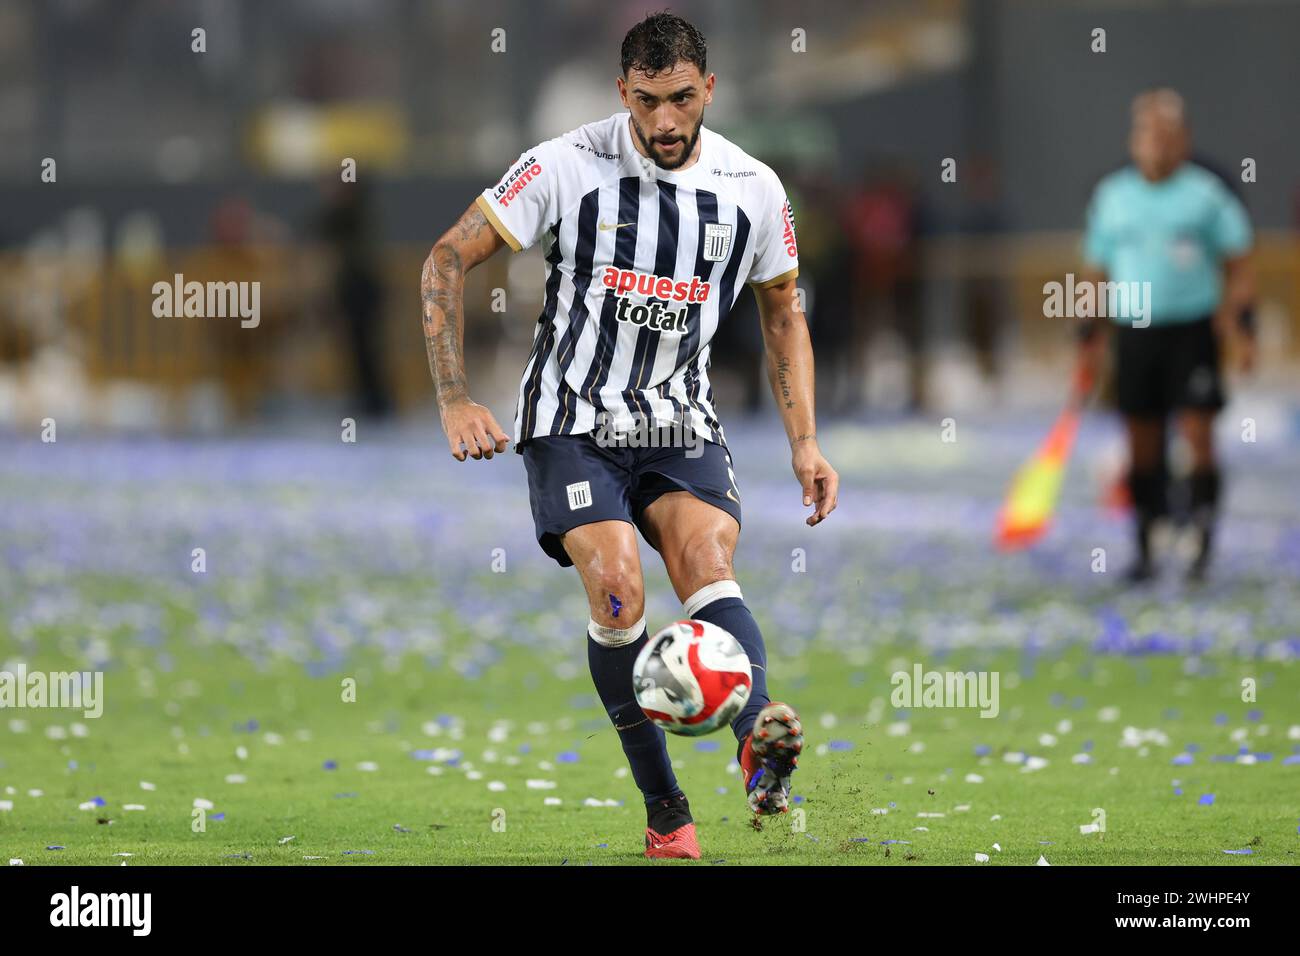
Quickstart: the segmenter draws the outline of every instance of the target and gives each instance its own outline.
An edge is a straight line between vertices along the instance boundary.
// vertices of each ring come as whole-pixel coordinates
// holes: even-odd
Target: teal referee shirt
[[[1152,184],[1132,165],[1104,177],[1094,191],[1087,214],[1083,256],[1087,265],[1105,272],[1110,282],[1151,282],[1149,312],[1152,325],[1189,322],[1214,314],[1222,297],[1222,260],[1245,254],[1254,241],[1248,216],[1242,204],[1213,173],[1186,161],[1168,177]],[[1112,320],[1121,323],[1128,320],[1112,316]]]

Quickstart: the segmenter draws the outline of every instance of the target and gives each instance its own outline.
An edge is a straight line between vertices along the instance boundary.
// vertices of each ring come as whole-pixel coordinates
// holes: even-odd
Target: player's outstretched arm
[[[421,282],[423,325],[430,368],[436,385],[440,414],[452,454],[457,460],[489,458],[508,447],[509,438],[486,407],[473,402],[469,397],[464,365],[463,290],[465,273],[494,253],[506,243],[487,220],[477,204],[471,204],[456,224],[435,243],[423,266]]]
[[[819,450],[815,429],[814,386],[814,361],[806,320],[798,305],[796,285],[793,278],[781,284],[764,288],[755,286],[754,291],[757,300],[765,346],[768,377],[792,450],[792,466],[803,491],[804,506],[815,505],[815,512],[805,520],[810,527],[823,521],[837,505],[839,477]]]

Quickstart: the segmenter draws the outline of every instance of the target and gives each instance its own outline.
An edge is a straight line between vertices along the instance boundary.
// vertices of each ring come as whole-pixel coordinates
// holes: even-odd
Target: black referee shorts
[[[1216,412],[1224,406],[1225,398],[1220,368],[1220,348],[1211,317],[1193,321],[1151,325],[1138,329],[1129,324],[1117,324],[1115,339],[1116,398],[1119,411],[1125,415],[1139,417],[1163,417],[1173,410],[1192,409]]]

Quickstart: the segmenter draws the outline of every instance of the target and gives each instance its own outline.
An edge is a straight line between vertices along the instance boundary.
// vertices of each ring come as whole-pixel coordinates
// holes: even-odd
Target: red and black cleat
[[[773,701],[760,711],[754,726],[742,745],[740,760],[749,807],[755,814],[766,815],[788,812],[791,775],[796,768],[803,745],[802,727],[797,713],[787,704]]]
[[[665,836],[647,826],[645,837],[646,846],[645,857],[653,859],[699,859],[701,855],[693,823],[686,823]]]
[[[699,859],[701,854],[692,817],[685,796],[680,794],[647,806],[647,826],[645,834],[645,857],[653,859]]]

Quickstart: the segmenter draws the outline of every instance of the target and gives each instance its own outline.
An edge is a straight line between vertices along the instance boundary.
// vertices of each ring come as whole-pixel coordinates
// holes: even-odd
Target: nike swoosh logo
[[[619,223],[611,224],[600,221],[597,228],[601,231],[609,231],[628,226],[635,225],[635,223]]]

